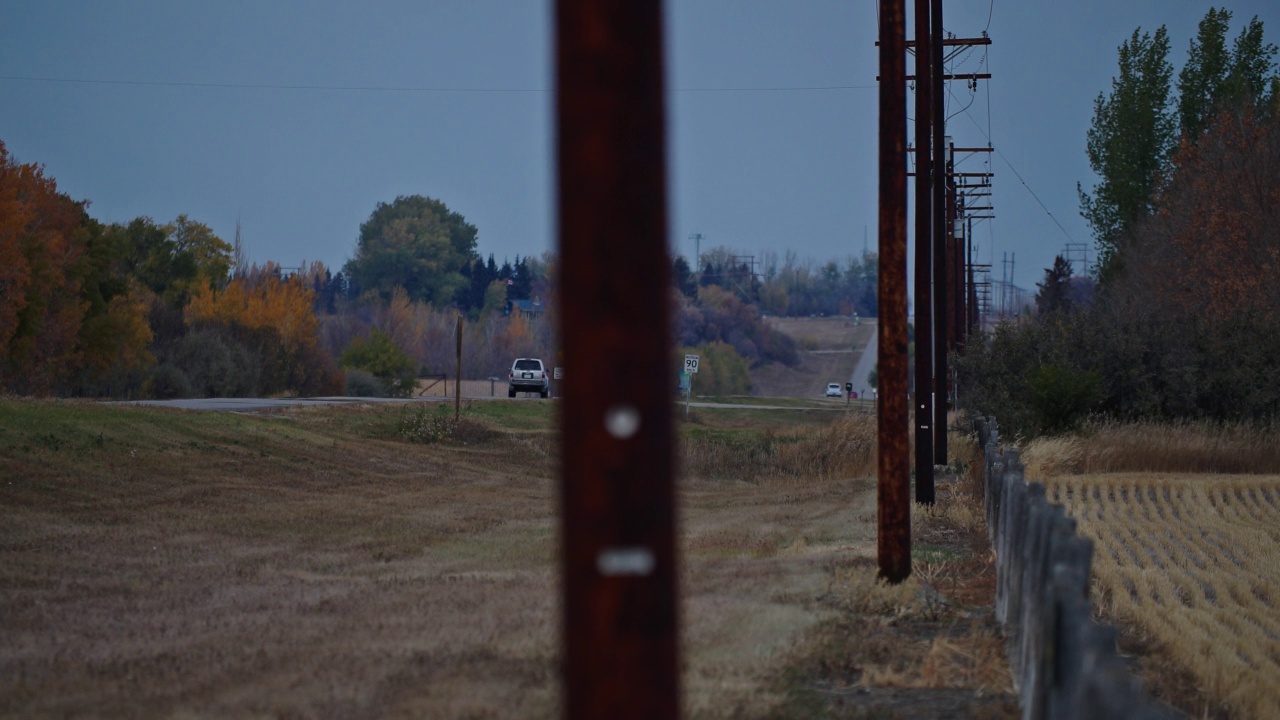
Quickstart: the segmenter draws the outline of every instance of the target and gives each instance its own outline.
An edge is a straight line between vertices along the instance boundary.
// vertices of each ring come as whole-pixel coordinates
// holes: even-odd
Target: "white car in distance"
[[[541,398],[547,398],[549,394],[549,381],[547,373],[540,359],[532,358],[519,358],[514,361],[509,377],[508,397],[514,398],[517,392],[537,392]]]

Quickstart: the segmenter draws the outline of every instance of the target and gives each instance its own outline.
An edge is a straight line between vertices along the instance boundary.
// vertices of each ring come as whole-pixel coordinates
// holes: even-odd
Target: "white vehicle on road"
[[[829,383],[826,388],[825,395],[827,397],[841,397],[843,394],[842,386],[838,383]]]
[[[514,361],[512,369],[509,374],[509,381],[508,396],[513,399],[517,392],[537,392],[543,398],[547,398],[549,394],[549,381],[547,373],[540,359],[532,358],[519,358]]]

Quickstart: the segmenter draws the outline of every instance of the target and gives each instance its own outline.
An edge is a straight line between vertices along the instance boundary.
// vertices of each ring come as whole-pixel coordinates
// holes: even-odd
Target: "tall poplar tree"
[[[1199,25],[1197,36],[1191,40],[1187,61],[1178,77],[1178,113],[1182,136],[1190,143],[1196,143],[1219,111],[1234,105],[1264,106],[1268,104],[1274,77],[1276,45],[1264,42],[1262,24],[1256,16],[1243,28],[1230,49],[1227,45],[1227,32],[1232,15],[1230,10],[1211,8]]]
[[[1134,225],[1153,212],[1153,196],[1175,144],[1177,126],[1170,102],[1172,67],[1168,61],[1169,43],[1166,27],[1162,26],[1152,35],[1137,29],[1119,48],[1119,75],[1112,79],[1111,95],[1099,94],[1095,101],[1095,113],[1087,138],[1086,148],[1091,167],[1099,179],[1091,194],[1078,187],[1082,215],[1091,225],[1098,251],[1098,273],[1103,282],[1118,269],[1117,257]]]

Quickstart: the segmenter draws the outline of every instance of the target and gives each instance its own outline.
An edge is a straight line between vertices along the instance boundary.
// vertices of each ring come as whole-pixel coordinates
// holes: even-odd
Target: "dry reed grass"
[[[1141,628],[1194,677],[1202,689],[1233,717],[1267,718],[1280,717],[1280,614],[1280,476],[1229,476],[1156,473],[1120,473],[1116,474],[1050,476],[1046,482],[1050,500],[1063,504],[1079,524],[1079,532],[1095,541],[1094,572],[1097,605],[1122,622]]]
[[[1268,474],[1280,472],[1280,429],[1271,426],[1201,422],[1145,423],[1100,422],[1087,425],[1079,435],[1041,437],[1027,444],[1023,456],[1029,480],[1064,474],[1096,474],[1120,472],[1149,472],[1239,474]]]
[[[991,603],[994,572],[989,555],[974,556],[965,548],[974,538],[985,539],[979,491],[981,467],[972,443],[963,433],[952,432],[949,438],[953,461],[949,471],[939,473],[934,506],[912,505],[913,565],[911,577],[897,586],[879,580],[876,566],[870,560],[835,569],[829,593],[843,610],[864,619],[859,630],[867,650],[857,649],[858,684],[865,688],[923,689],[935,690],[963,688],[979,697],[1008,697],[1013,687],[1002,639],[987,613],[969,614],[968,603]],[[981,710],[993,717],[1006,717],[1010,708],[998,702]],[[932,628],[920,637],[912,637],[910,628]]]
[[[875,470],[876,426],[874,416],[858,413],[841,413],[827,425],[805,425],[779,431],[687,434],[680,440],[679,459],[684,477],[704,479],[730,479],[748,482],[823,479],[871,475]]]

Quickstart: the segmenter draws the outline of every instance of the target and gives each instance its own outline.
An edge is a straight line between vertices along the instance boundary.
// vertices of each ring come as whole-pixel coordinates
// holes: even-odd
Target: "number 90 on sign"
[[[698,372],[699,364],[699,355],[686,355],[684,359],[684,370],[686,373],[695,374]]]

